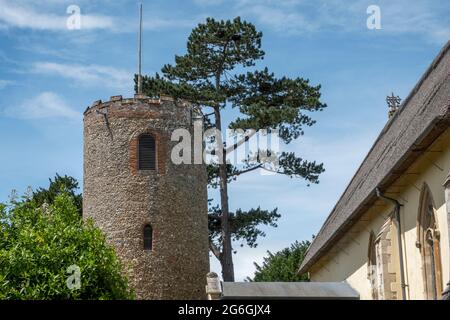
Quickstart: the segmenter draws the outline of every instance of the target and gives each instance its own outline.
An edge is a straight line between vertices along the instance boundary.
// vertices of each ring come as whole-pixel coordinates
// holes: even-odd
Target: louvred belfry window
[[[139,153],[138,158],[139,166],[139,170],[156,170],[156,145],[155,140],[152,136],[148,134],[144,134],[139,137]]]

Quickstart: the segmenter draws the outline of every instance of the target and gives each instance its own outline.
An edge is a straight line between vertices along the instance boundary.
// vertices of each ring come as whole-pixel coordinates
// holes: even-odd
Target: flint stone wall
[[[171,99],[162,97],[159,101],[137,96],[133,99],[124,99],[117,96],[104,103],[97,101],[85,111],[84,122],[84,175],[83,214],[85,219],[92,218],[95,224],[105,232],[108,243],[112,245],[129,271],[129,279],[139,299],[205,299],[205,276],[209,270],[207,205],[207,179],[205,165],[174,165],[170,159],[171,148],[178,142],[170,142],[172,131],[179,128],[186,128],[192,132],[191,115],[192,110],[189,104],[175,102]],[[151,133],[156,141],[157,167],[155,171],[139,171],[137,166],[138,136],[144,133]],[[143,227],[149,223],[153,229],[153,251],[143,251]]]

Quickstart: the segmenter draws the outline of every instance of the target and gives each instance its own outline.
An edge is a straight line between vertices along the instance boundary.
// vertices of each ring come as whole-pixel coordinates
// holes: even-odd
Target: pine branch
[[[247,133],[246,136],[238,142],[231,146],[226,148],[224,148],[224,152],[227,154],[235,150],[244,143],[248,141],[256,134],[256,130],[250,130],[250,132],[247,136]]]
[[[217,246],[211,241],[213,240],[210,240],[209,243],[209,248],[210,250],[219,261],[221,258],[221,253]]]
[[[264,169],[262,164],[261,163],[257,165],[256,165],[253,167],[239,171],[232,175],[233,176],[237,176],[250,172],[259,168],[263,168]]]

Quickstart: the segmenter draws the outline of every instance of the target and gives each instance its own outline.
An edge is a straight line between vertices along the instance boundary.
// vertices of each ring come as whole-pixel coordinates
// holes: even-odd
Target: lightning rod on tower
[[[142,64],[142,3],[140,4],[139,19],[139,32],[138,43],[139,41],[138,48],[138,77],[137,92],[138,94],[142,94],[142,76],[141,72]]]

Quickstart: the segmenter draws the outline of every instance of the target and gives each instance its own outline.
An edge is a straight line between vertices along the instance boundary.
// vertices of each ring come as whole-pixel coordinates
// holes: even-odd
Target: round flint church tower
[[[85,111],[84,118],[84,177],[83,210],[84,218],[92,218],[97,226],[101,228],[126,267],[131,268],[129,280],[139,299],[205,299],[205,276],[209,270],[207,204],[207,178],[205,166],[198,164],[174,164],[171,160],[171,149],[177,142],[171,142],[171,135],[174,129],[184,128],[190,131],[193,138],[192,108],[189,104],[176,102],[166,96],[156,100],[136,94],[134,99],[124,99],[120,96],[113,97],[107,102],[97,101]]]

